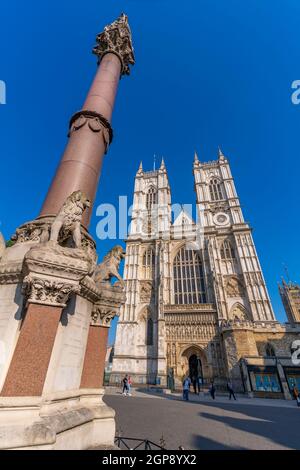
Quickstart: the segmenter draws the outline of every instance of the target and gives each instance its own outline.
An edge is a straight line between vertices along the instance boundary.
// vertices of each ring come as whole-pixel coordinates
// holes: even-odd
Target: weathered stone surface
[[[134,57],[130,28],[128,22],[128,17],[123,13],[119,18],[109,25],[104,28],[104,31],[97,36],[97,44],[92,51],[100,58],[109,53],[112,53],[118,56],[122,65],[122,70],[121,74],[129,75],[130,71],[129,64],[134,65],[135,62]]]

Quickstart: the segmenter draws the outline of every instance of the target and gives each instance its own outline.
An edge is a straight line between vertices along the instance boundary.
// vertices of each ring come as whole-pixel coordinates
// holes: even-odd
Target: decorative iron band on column
[[[108,120],[104,116],[99,113],[92,111],[87,110],[83,110],[74,114],[70,120],[68,138],[73,132],[77,131],[86,125],[87,125],[92,132],[97,133],[102,136],[104,141],[105,147],[105,153],[107,153],[108,147],[111,143],[113,139],[113,130]]]
[[[109,25],[105,26],[104,31],[96,37],[97,44],[93,49],[93,53],[98,56],[98,65],[103,56],[109,53],[117,55],[120,60],[122,68],[121,71],[121,76],[130,74],[129,64],[134,65],[135,62],[134,53],[131,36],[131,31],[128,22],[128,18],[123,12],[119,18]]]
[[[65,307],[70,297],[74,293],[80,293],[80,286],[77,284],[37,277],[30,274],[24,278],[22,290],[27,302],[60,307]]]

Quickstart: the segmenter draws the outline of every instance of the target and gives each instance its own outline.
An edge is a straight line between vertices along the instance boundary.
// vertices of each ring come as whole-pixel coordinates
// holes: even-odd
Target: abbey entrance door
[[[196,354],[192,354],[189,358],[189,376],[191,379],[192,380],[195,378],[199,378],[199,377],[203,379],[202,365],[201,360]]]

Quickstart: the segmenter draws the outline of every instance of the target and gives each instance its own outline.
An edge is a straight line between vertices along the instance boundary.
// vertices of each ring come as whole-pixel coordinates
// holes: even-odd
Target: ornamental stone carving
[[[140,294],[140,298],[142,302],[146,302],[150,300],[152,291],[152,282],[150,281],[141,281]]]
[[[121,72],[121,76],[130,74],[129,64],[134,65],[135,62],[130,29],[128,22],[128,18],[125,14],[121,14],[119,18],[112,23],[104,27],[103,32],[96,37],[97,43],[92,52],[99,57],[99,62],[102,57],[107,54],[110,53],[117,55],[121,62],[122,67]]]
[[[94,304],[91,317],[91,325],[98,326],[109,327],[112,319],[116,316],[119,316],[121,307],[125,302],[126,298],[124,290],[122,286],[117,283],[113,285],[103,283],[98,290],[99,294],[99,299]]]
[[[65,307],[72,293],[80,293],[80,287],[78,284],[62,282],[45,278],[34,277],[31,273],[24,278],[22,291],[28,303],[35,303],[61,307]]]
[[[97,265],[95,272],[95,282],[97,286],[101,286],[102,283],[106,283],[110,285],[112,279],[117,278],[120,284],[124,289],[125,285],[124,281],[118,271],[121,261],[125,256],[124,250],[121,246],[117,245],[111,249],[104,257],[102,262]]]
[[[85,250],[63,247],[54,242],[50,241],[45,243],[35,245],[25,254],[23,271],[26,275],[23,281],[23,291],[26,301],[30,303],[38,303],[46,305],[65,307],[72,293],[80,293],[80,281],[90,273],[94,268],[91,263],[91,259],[87,255]]]
[[[58,243],[59,235],[61,231],[67,235],[71,235],[75,244],[75,248],[81,248],[81,221],[84,210],[88,207],[90,207],[90,201],[82,191],[78,190],[73,192],[66,200],[55,218],[53,223],[51,227],[50,236],[50,241]]]
[[[113,131],[111,126],[108,120],[101,114],[94,111],[85,110],[81,110],[73,115],[70,121],[68,137],[74,132],[75,132],[86,126],[93,132],[99,135],[103,140],[105,148],[105,154],[107,153],[108,147],[111,143],[113,138]]]
[[[226,279],[225,287],[226,293],[228,297],[243,297],[245,296],[245,292],[243,284],[241,280],[236,276],[232,276]]]
[[[54,216],[46,216],[35,219],[37,220],[28,222],[19,227],[11,237],[11,245],[30,242],[31,243],[45,243],[49,241],[51,227],[55,218]],[[85,228],[81,225],[81,248],[92,261],[95,265],[97,257],[96,250],[96,245],[93,239]],[[66,247],[70,247],[74,246],[72,234],[68,231],[60,230],[58,237],[58,244]]]
[[[110,327],[111,322],[114,317],[118,315],[116,311],[114,310],[107,309],[103,308],[100,306],[95,306],[92,313],[91,321],[91,325],[98,326],[106,327]]]

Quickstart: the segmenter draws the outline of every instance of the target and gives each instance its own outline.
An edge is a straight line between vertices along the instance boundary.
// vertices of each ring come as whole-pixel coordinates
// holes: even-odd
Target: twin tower
[[[234,339],[224,338],[223,326],[235,323],[253,325],[257,322],[275,322],[274,315],[251,233],[251,229],[244,219],[228,160],[219,149],[218,160],[202,163],[195,154],[193,168],[196,196],[196,220],[183,208],[173,215],[172,211],[170,186],[164,160],[157,171],[144,171],[141,163],[135,178],[132,218],[129,234],[126,244],[126,256],[124,274],[126,285],[126,303],[122,309],[117,328],[111,383],[119,382],[123,374],[130,374],[136,383],[153,383],[165,385],[170,374],[179,383],[185,375],[197,375],[205,383],[213,379],[223,382],[230,377],[240,384],[241,380],[237,366],[241,353],[233,360]],[[245,352],[252,349],[245,344]]]

